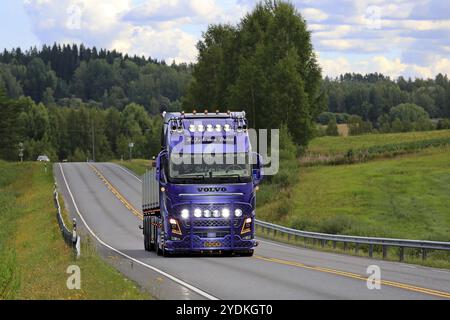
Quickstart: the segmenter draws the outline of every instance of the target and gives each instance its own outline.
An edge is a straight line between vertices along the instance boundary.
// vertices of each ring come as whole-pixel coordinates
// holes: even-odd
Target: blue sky
[[[40,46],[45,43],[61,42],[70,43],[75,42],[97,47],[114,48],[124,52],[162,59],[191,62],[196,60],[195,44],[209,23],[237,23],[243,15],[254,7],[256,0],[44,0],[2,0],[0,14],[0,48]],[[408,77],[433,77],[438,73],[450,74],[450,1],[444,0],[370,0],[290,0],[307,21],[324,75],[335,76],[344,72],[380,72],[395,77],[402,75]]]

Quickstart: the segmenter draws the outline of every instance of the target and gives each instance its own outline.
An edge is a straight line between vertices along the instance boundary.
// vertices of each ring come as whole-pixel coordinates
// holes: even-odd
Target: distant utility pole
[[[129,154],[129,158],[131,162],[132,160],[132,149],[134,146],[134,144],[135,143],[131,142],[129,144],[130,153]]]

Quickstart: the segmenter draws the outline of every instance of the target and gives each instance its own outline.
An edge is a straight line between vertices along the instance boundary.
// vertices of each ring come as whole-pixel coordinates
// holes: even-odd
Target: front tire
[[[155,250],[155,244],[151,242],[152,236],[152,231],[154,228],[151,222],[151,217],[144,217],[144,242],[144,247],[146,251],[151,252]]]

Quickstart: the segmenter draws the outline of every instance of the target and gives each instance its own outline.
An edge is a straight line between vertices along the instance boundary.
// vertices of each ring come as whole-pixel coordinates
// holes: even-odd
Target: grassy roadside
[[[91,245],[83,245],[81,258],[76,260],[71,249],[64,244],[56,220],[52,197],[53,179],[51,168],[45,173],[41,163],[27,163],[21,164],[0,162],[0,295],[0,299],[149,299],[149,295],[140,291],[135,284],[125,278],[117,271],[104,262],[95,252]],[[67,290],[66,282],[69,275],[65,272],[70,265],[78,265],[81,270],[81,290]]]
[[[450,147],[426,149],[419,153],[394,159],[373,161],[368,163],[351,165],[310,167],[301,169],[299,183],[291,190],[290,199],[279,199],[259,209],[258,214],[262,219],[284,224],[297,229],[336,234],[420,239],[425,240],[450,241]],[[274,215],[273,211],[280,211],[280,207],[286,207],[286,202],[290,203],[289,208],[279,215]]]

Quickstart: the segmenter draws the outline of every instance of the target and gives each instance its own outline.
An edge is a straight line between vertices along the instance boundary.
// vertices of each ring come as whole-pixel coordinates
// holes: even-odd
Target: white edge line
[[[140,182],[142,182],[142,181],[137,175],[133,173],[129,170],[125,168],[121,165],[114,163],[113,164],[115,165],[125,172],[126,173],[134,178]]]
[[[79,210],[65,176],[61,163],[59,163],[60,170],[67,189],[71,198],[73,204],[77,213],[88,230],[91,234],[99,243],[122,256],[135,262],[164,276],[177,283],[198,294],[210,300],[219,300],[219,299],[175,277],[157,268],[150,265],[146,264],[141,261],[134,258],[114,248],[106,243],[102,240],[94,233],[85,220],[83,216]]]

